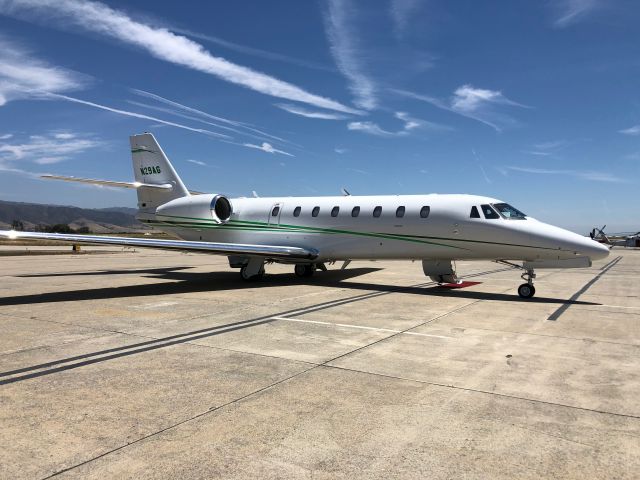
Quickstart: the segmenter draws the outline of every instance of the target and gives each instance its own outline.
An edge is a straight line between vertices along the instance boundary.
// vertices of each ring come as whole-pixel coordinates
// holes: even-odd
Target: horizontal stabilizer
[[[13,231],[0,230],[0,238],[17,239],[25,239],[55,241],[60,241],[83,244],[115,245],[189,251],[225,255],[240,255],[273,258],[315,259],[318,255],[318,251],[301,247],[224,243],[218,243],[202,241],[194,241],[159,239],[102,236]]]
[[[48,179],[82,183],[113,187],[136,189],[141,187],[145,187],[166,190],[170,190],[174,188],[170,183],[161,184],[152,184],[137,182],[127,182],[91,179],[70,176],[50,175],[41,175],[41,178]]]

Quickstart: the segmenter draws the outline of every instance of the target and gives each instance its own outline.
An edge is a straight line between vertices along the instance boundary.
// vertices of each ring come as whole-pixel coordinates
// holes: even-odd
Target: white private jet
[[[130,136],[135,182],[117,182],[71,177],[47,176],[54,179],[137,189],[138,199],[138,220],[177,237],[181,240],[127,238],[103,236],[7,231],[0,231],[2,237],[68,241],[76,243],[122,245],[201,252],[228,256],[231,267],[240,268],[243,280],[252,280],[264,276],[264,263],[277,262],[295,265],[295,274],[301,277],[311,276],[318,267],[323,269],[326,262],[345,261],[368,259],[421,260],[424,274],[439,283],[459,283],[454,266],[456,260],[492,260],[523,269],[522,279],[527,281],[518,288],[519,297],[530,298],[536,293],[533,283],[535,268],[567,268],[590,267],[592,260],[606,258],[610,249],[589,238],[537,221],[502,201],[487,197],[456,194],[365,196],[254,198],[229,198],[220,194],[198,194],[187,189],[151,133]]]

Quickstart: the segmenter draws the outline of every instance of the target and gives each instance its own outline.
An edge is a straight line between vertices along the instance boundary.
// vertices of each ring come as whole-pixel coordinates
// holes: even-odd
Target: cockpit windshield
[[[506,203],[491,204],[504,218],[509,219],[526,219],[526,215],[522,212],[517,209]]]

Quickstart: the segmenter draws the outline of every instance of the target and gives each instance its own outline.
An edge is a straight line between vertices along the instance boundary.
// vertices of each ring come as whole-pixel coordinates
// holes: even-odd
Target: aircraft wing
[[[242,255],[272,258],[313,259],[317,257],[319,252],[317,250],[299,247],[226,243],[218,243],[202,241],[194,241],[139,238],[50,233],[12,231],[0,230],[0,238],[41,240],[70,242],[80,244],[116,245],[188,251],[224,255]]]

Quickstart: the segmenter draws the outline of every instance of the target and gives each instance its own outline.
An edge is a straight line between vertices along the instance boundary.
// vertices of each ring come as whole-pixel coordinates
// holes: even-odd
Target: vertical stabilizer
[[[154,213],[157,207],[169,201],[190,195],[187,189],[164,153],[153,135],[149,133],[130,136],[130,139],[134,175],[136,182],[144,184],[172,184],[172,189],[163,190],[141,186],[137,190],[139,211],[147,213]]]

